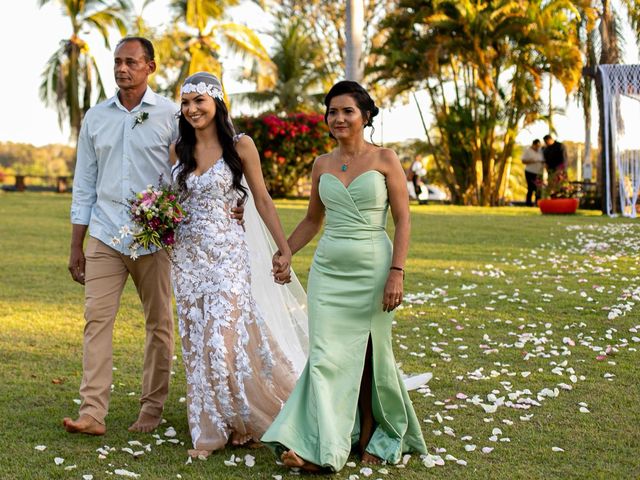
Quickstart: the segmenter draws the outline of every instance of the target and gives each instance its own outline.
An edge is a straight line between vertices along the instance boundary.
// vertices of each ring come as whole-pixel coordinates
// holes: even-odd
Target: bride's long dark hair
[[[247,190],[241,183],[243,172],[241,159],[235,148],[235,132],[231,122],[228,110],[223,100],[213,98],[216,106],[216,112],[214,118],[218,138],[222,147],[224,160],[232,172],[232,184],[234,189],[241,193],[243,203],[247,196]],[[177,168],[178,172],[176,177],[179,189],[186,193],[188,189],[186,183],[188,177],[197,167],[194,153],[196,141],[195,130],[186,119],[181,111],[179,117],[179,137],[175,149],[180,162]]]

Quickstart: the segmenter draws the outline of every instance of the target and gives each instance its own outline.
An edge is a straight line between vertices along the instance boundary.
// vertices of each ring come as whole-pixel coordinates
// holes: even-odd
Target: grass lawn
[[[411,393],[431,455],[424,460],[413,454],[404,468],[393,466],[374,468],[370,479],[577,479],[594,478],[623,479],[640,477],[640,355],[640,221],[608,218],[586,212],[573,216],[542,216],[533,208],[469,208],[430,206],[412,206],[412,242],[405,283],[409,302],[397,313],[394,334],[396,357],[405,373],[432,372],[434,376],[426,388]],[[71,281],[66,269],[70,226],[68,221],[69,195],[0,193],[0,401],[0,479],[119,478],[120,468],[139,475],[140,479],[295,478],[276,463],[268,450],[228,449],[205,460],[186,464],[189,441],[186,418],[184,375],[178,345],[171,391],[166,407],[165,422],[155,434],[129,434],[125,428],[137,417],[144,331],[141,309],[131,281],[125,290],[114,333],[114,382],[105,437],[70,436],[60,427],[63,416],[76,416],[81,369],[83,313],[83,289]],[[278,208],[288,233],[305,212],[303,201],[279,201]],[[304,285],[315,242],[294,258],[294,267]],[[255,455],[255,466],[225,466],[225,459]],[[334,475],[338,478],[366,478],[359,464]],[[123,448],[146,452],[137,458]],[[169,427],[175,428],[176,437],[164,436]]]

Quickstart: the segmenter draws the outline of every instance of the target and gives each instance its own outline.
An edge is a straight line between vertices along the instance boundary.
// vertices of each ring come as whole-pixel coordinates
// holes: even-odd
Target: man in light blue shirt
[[[153,45],[146,38],[128,37],[119,41],[114,54],[114,72],[119,91],[115,96],[89,110],[84,118],[79,138],[71,211],[72,234],[69,267],[73,279],[85,286],[85,319],[83,353],[83,376],[80,388],[81,403],[78,419],[65,418],[62,423],[68,432],[101,435],[106,432],[105,418],[108,412],[110,388],[112,383],[112,333],[121,295],[127,279],[131,275],[143,305],[145,316],[146,336],[140,413],[136,421],[129,427],[129,431],[150,432],[159,425],[168,390],[174,344],[170,278],[170,263],[166,251],[141,251],[140,257],[133,261],[124,242],[119,242],[121,228],[130,223],[125,200],[134,193],[144,190],[148,184],[157,184],[160,176],[170,180],[169,146],[177,137],[177,106],[167,99],[154,93],[148,86],[148,78],[156,69]],[[237,208],[234,216],[242,222],[242,208]],[[88,229],[89,235],[84,252],[82,246]]]

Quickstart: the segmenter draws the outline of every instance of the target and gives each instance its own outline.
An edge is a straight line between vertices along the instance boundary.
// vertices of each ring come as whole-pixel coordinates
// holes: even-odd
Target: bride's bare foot
[[[206,459],[208,457],[214,452],[210,450],[193,449],[189,449],[188,451],[188,455],[192,458]]]
[[[90,435],[104,435],[106,432],[106,426],[100,423],[95,419],[89,415],[81,415],[77,420],[73,420],[67,417],[63,419],[63,425],[66,431],[70,433],[82,433]]]
[[[305,471],[310,472],[317,472],[321,471],[321,467],[315,464],[306,461],[300,457],[292,450],[288,450],[281,455],[281,459],[285,466],[292,468],[299,468]]]
[[[363,464],[374,465],[378,465],[382,464],[382,460],[380,458],[365,451],[362,455],[361,460]]]
[[[248,444],[252,441],[252,435],[248,433],[242,434],[241,434],[237,432],[232,432],[230,441],[232,445],[236,447],[249,445]]]
[[[139,415],[137,419],[128,429],[128,431],[133,432],[147,433],[151,432],[157,428],[161,421],[161,416],[154,416],[140,411]]]

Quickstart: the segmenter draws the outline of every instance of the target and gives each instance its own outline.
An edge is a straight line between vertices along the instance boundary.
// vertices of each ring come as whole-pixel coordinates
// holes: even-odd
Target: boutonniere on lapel
[[[138,124],[142,124],[149,117],[149,113],[144,111],[140,111],[135,117],[134,123],[132,127],[132,129],[136,127]]]

